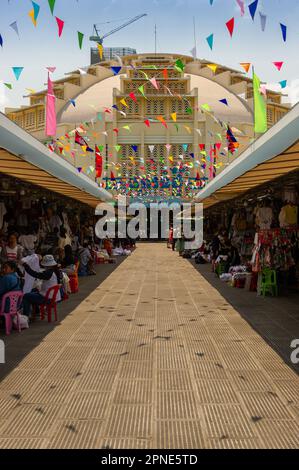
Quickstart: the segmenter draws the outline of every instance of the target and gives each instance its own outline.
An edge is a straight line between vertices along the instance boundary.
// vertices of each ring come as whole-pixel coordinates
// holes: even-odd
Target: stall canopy
[[[209,207],[223,201],[226,201],[237,197],[261,185],[294,171],[299,170],[299,103],[287,113],[280,121],[261,137],[259,138],[249,147],[230,165],[222,172],[202,190],[197,194],[195,202],[200,202],[204,204],[204,207]]]
[[[13,122],[8,119],[4,114],[0,113],[0,173],[8,175],[39,186],[49,190],[71,198],[94,207],[101,201],[111,200],[112,196],[106,191],[85,175],[78,172],[78,170],[55,153],[47,149],[44,145]]]

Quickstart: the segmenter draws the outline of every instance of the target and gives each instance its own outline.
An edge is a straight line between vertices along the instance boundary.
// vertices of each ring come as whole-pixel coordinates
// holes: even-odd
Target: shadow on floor
[[[248,292],[243,289],[233,288],[220,280],[211,270],[211,264],[197,265],[193,260],[189,260],[197,271],[230,303],[256,332],[278,353],[285,363],[299,374],[299,364],[296,365],[291,362],[290,357],[293,350],[290,346],[291,342],[295,339],[299,339],[299,310],[298,306],[299,300],[299,294],[295,293],[274,298],[270,297],[265,298],[257,296],[255,292]]]
[[[3,340],[5,345],[5,364],[0,364],[0,381],[14,369],[19,366],[18,365],[34,348],[38,346],[43,339],[69,314],[105,280],[106,280],[113,271],[124,261],[125,257],[118,257],[116,264],[105,264],[96,266],[97,276],[79,277],[80,289],[77,294],[71,294],[68,300],[59,304],[58,309],[58,323],[37,320],[31,324],[29,330],[23,330],[21,334],[13,330],[10,336],[6,336],[3,326],[0,331],[0,340]]]

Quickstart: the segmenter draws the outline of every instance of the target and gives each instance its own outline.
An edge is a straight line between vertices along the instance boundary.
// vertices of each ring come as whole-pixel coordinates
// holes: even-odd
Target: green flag
[[[56,0],[48,0],[49,6],[51,10],[52,16],[54,12],[54,10]]]
[[[82,47],[84,35],[83,33],[78,31],[78,36],[79,46],[81,50],[82,48]]]
[[[254,98],[254,133],[265,133],[267,130],[267,112],[266,103],[260,91],[260,80],[254,72],[253,75]]]

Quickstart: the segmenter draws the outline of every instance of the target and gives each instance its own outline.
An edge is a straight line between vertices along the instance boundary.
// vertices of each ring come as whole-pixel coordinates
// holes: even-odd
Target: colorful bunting
[[[114,75],[114,76],[118,75],[118,74],[120,71],[122,67],[120,66],[112,66],[111,69]]]
[[[158,84],[155,77],[154,77],[149,80],[151,84],[152,84],[154,88],[158,90],[159,88]]]
[[[12,67],[13,72],[15,76],[16,80],[19,80],[21,74],[24,68],[25,67]]]
[[[264,14],[260,12],[259,12],[261,24],[261,28],[263,32],[264,32],[266,28],[267,16]]]
[[[245,12],[245,5],[244,0],[236,0],[240,8],[241,12],[241,16],[244,16]]]
[[[234,17],[230,19],[226,24],[226,26],[229,32],[231,37],[233,36],[234,29],[235,23]]]
[[[283,80],[279,82],[279,83],[281,87],[282,88],[286,88],[287,86],[287,80]]]
[[[84,35],[83,33],[78,31],[78,36],[79,48],[82,49],[82,47]]]
[[[135,95],[134,92],[131,92],[129,95],[130,98],[136,103],[137,103],[137,100]]]
[[[19,36],[19,32],[18,28],[17,21],[14,21],[14,22],[10,24],[10,27],[15,31],[18,36]]]
[[[218,66],[217,64],[207,64],[207,67],[211,69],[213,72],[215,74],[217,70]]]
[[[279,70],[277,71],[280,71],[284,63],[285,62],[280,61],[278,62],[273,62],[274,66]]]
[[[101,61],[103,58],[103,45],[101,44],[97,44],[99,54]]]
[[[260,80],[254,72],[253,75],[254,98],[254,127],[255,133],[263,133],[267,131],[267,109],[266,102],[260,92],[260,84],[261,86]]]
[[[285,41],[286,43],[287,37],[287,26],[281,23],[280,24],[281,30],[284,43]]]
[[[56,134],[57,125],[56,114],[56,100],[54,92],[54,88],[53,83],[50,78],[50,72],[48,72],[48,87],[46,101],[46,135],[49,136],[55,136]]]
[[[56,0],[48,0],[49,6],[52,14],[53,16],[54,12],[55,4]]]
[[[175,68],[180,72],[184,72],[185,66],[183,62],[182,63],[181,59],[178,59],[175,63]]]
[[[228,105],[227,99],[224,98],[224,99],[219,100],[219,102],[225,104],[227,107]]]
[[[241,66],[245,71],[247,73],[249,72],[251,65],[251,63],[240,63]]]
[[[258,4],[258,0],[255,0],[255,1],[248,5],[249,11],[253,21],[254,21],[255,16]]]
[[[57,24],[58,28],[58,34],[60,38],[61,36],[63,31],[64,25],[64,21],[57,17],[55,17],[56,19]]]
[[[214,39],[214,34],[212,34],[206,38],[206,42],[207,41],[209,46],[211,50],[213,49]]]

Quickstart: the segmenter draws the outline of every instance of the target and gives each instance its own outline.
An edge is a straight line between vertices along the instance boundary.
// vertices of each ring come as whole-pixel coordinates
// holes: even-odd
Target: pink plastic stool
[[[19,332],[21,332],[19,317],[18,310],[21,304],[23,296],[23,292],[19,291],[13,291],[3,295],[0,312],[0,316],[5,316],[6,335],[10,335],[12,327],[12,320],[15,315],[17,318],[17,327]],[[7,301],[9,304],[9,312],[5,314],[5,308]]]

